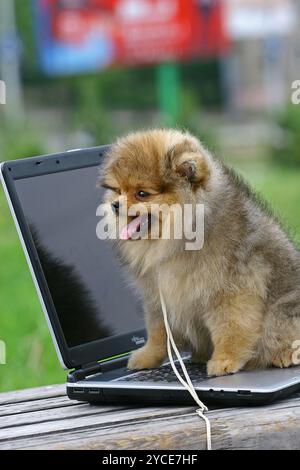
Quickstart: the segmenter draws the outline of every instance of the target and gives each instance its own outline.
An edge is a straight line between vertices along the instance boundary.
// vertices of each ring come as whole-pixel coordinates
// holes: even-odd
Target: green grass
[[[16,389],[61,382],[65,380],[66,374],[59,365],[50,336],[31,278],[8,208],[1,190],[0,197],[0,339],[6,342],[7,350],[7,365],[0,365],[0,391],[12,390]],[[295,237],[300,243],[300,170],[282,169],[249,162],[249,164],[238,165],[242,173],[262,194],[273,206],[295,233]]]
[[[270,204],[276,214],[287,228],[299,247],[300,245],[300,168],[285,168],[258,163],[250,162],[247,164],[235,164],[235,168],[239,170],[244,177]]]

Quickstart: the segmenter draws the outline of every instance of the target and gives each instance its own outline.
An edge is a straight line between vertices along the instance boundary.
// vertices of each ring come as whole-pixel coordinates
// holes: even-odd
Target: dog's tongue
[[[122,229],[120,237],[123,240],[127,240],[131,239],[134,234],[137,233],[140,227],[141,223],[141,216],[139,216],[134,219],[127,225]]]

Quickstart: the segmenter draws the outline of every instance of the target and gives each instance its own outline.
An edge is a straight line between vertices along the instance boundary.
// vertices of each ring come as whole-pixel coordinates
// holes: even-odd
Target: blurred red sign
[[[224,25],[223,4],[222,0],[38,0],[41,16],[44,26],[40,31],[40,40],[45,40],[48,50],[52,47],[63,53],[72,53],[73,64],[77,52],[79,62],[84,49],[88,55],[96,55],[97,43],[100,56],[98,63],[98,68],[104,56],[104,66],[116,63],[129,65],[153,63],[169,60],[183,60],[199,56],[221,55],[227,48],[228,40]],[[48,36],[45,27],[48,23],[49,27]]]

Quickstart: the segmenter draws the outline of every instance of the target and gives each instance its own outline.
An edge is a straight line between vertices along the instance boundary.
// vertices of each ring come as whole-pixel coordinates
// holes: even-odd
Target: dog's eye
[[[142,191],[140,191],[136,193],[136,197],[139,199],[141,199],[145,198],[150,195],[148,192],[144,191],[140,190]]]

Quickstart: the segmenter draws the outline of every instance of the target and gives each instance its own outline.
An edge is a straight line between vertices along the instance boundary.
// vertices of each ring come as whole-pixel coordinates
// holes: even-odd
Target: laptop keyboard
[[[136,373],[133,373],[125,377],[118,379],[118,381],[133,382],[142,382],[146,381],[157,382],[177,382],[178,380],[170,364],[166,364],[157,369],[144,370]],[[190,377],[193,382],[197,382],[202,381],[208,379],[206,371],[206,366],[193,363],[186,361],[185,365]],[[181,376],[184,378],[180,365],[176,363]]]

